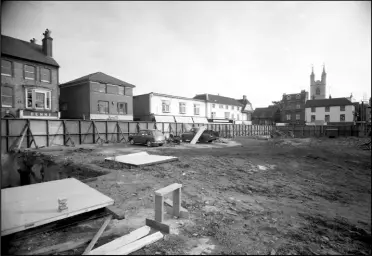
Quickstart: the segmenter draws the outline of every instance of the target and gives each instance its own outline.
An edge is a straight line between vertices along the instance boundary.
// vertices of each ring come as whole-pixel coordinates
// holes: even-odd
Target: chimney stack
[[[208,102],[209,98],[208,94],[206,94],[206,95],[206,99]]]
[[[33,38],[29,41],[33,44],[36,44],[36,40],[37,39]]]
[[[51,31],[47,29],[46,30],[44,34],[43,32],[44,37],[42,41],[42,49],[44,54],[49,57],[52,57],[52,42],[53,40],[50,35],[51,33]]]
[[[243,100],[246,100],[247,99],[246,95],[243,95]]]

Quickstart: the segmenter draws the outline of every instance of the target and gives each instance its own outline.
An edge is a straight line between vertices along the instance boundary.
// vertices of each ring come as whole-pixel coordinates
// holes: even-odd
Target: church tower
[[[326,97],[326,78],[325,65],[323,65],[323,69],[321,77],[321,80],[319,80],[315,81],[315,76],[314,71],[312,66],[312,72],[310,76],[310,99],[325,99]]]

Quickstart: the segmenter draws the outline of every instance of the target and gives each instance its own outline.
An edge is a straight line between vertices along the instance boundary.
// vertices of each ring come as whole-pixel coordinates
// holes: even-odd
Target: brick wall
[[[47,88],[52,90],[51,97],[51,111],[55,112],[59,111],[59,98],[58,75],[58,68],[44,64],[41,64],[30,61],[16,59],[8,57],[2,56],[2,58],[7,60],[12,61],[12,66],[13,72],[12,77],[6,76],[1,75],[1,86],[7,86],[13,88],[13,107],[11,108],[8,107],[2,108],[2,117],[4,111],[8,110],[12,113],[17,113],[18,115],[18,110],[25,109],[26,105],[25,85],[38,87]],[[30,65],[35,67],[36,76],[36,80],[24,80],[24,64]],[[51,70],[51,83],[40,82],[40,68],[47,68]]]

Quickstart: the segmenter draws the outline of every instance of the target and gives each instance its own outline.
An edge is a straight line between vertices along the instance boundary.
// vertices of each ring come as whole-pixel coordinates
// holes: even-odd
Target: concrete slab
[[[154,155],[150,155],[146,152],[139,152],[137,153],[130,154],[124,155],[120,155],[118,156],[105,158],[106,161],[113,161],[118,162],[129,165],[130,166],[137,166],[135,167],[145,166],[162,163],[174,161],[177,161],[178,159],[177,157],[169,156]]]

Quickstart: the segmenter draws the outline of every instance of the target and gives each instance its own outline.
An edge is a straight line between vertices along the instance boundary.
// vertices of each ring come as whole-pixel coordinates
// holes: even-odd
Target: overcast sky
[[[105,1],[89,2],[34,2],[2,2],[2,17],[1,24],[2,34],[28,41],[34,37],[40,45],[46,27],[52,31],[53,43],[53,56],[60,65],[60,83],[99,71],[135,85],[134,95],[155,92],[188,97],[204,93],[216,94],[236,98],[246,95],[255,107],[264,107],[281,98],[283,93],[297,93],[304,89],[310,91],[310,81],[311,65],[314,65],[316,80],[320,78],[323,62],[326,66],[327,76],[327,96],[330,92],[333,97],[347,97],[352,93],[357,100],[361,100],[364,93],[371,96],[371,2],[365,2],[227,2],[109,2]]]

